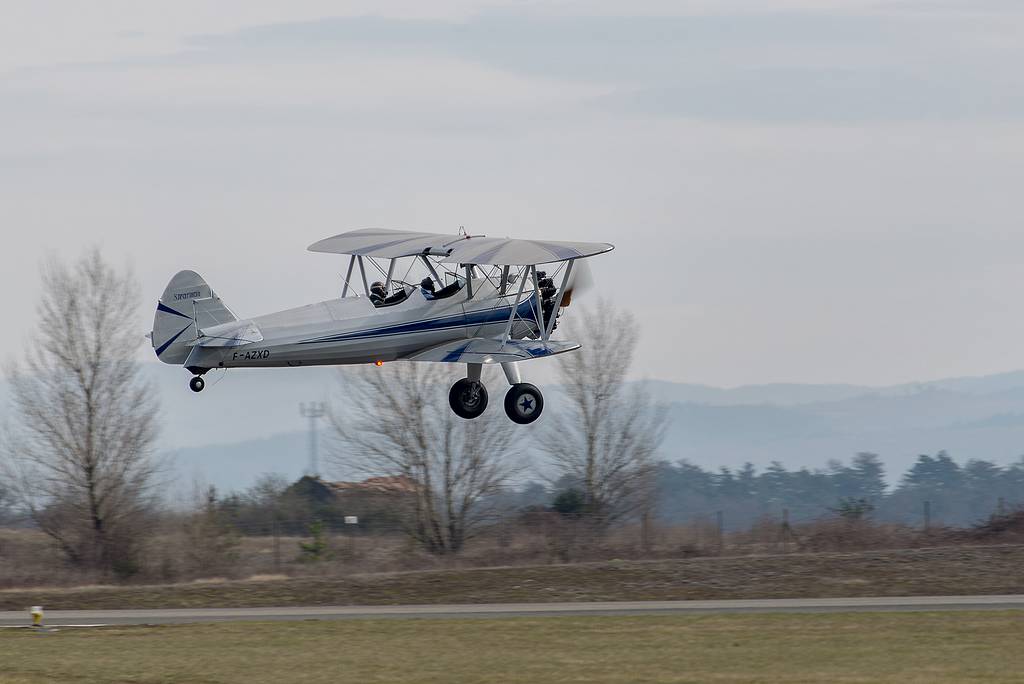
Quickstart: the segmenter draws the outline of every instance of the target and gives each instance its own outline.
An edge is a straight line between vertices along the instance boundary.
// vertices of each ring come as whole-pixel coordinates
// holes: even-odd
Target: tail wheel
[[[528,383],[518,383],[511,386],[506,394],[504,402],[505,412],[511,420],[519,424],[530,424],[539,418],[543,410],[544,404],[543,395],[537,387]]]
[[[194,392],[201,392],[205,386],[205,382],[201,376],[195,376],[190,380],[189,385],[190,389]]]
[[[479,417],[487,407],[488,401],[488,394],[485,386],[480,382],[464,378],[454,384],[449,393],[449,400],[452,411],[461,418],[472,419]]]

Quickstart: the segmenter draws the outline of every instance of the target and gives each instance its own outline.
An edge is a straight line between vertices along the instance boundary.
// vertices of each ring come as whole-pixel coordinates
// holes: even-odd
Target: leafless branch
[[[344,368],[339,374],[344,401],[332,411],[331,424],[337,447],[332,459],[337,466],[368,475],[403,475],[416,485],[408,532],[427,549],[437,554],[456,553],[494,513],[486,504],[522,468],[513,425],[493,410],[476,420],[466,421],[453,415],[448,407],[447,390],[456,377],[455,370],[442,364],[396,363],[381,367]]]
[[[604,524],[629,515],[647,503],[653,466],[653,457],[663,438],[666,425],[664,408],[654,404],[642,385],[627,386],[625,382],[637,343],[637,327],[631,314],[618,310],[602,300],[594,309],[586,309],[569,318],[566,327],[569,337],[583,342],[582,350],[559,357],[559,376],[569,401],[567,406],[553,411],[541,433],[540,445],[559,474],[575,482],[583,494],[587,514]]]
[[[131,272],[112,269],[93,248],[71,265],[52,259],[42,270],[42,296],[37,308],[38,327],[27,347],[22,365],[8,369],[14,418],[5,438],[3,471],[15,483],[22,502],[41,529],[51,536],[72,560],[105,570],[124,562],[128,540],[145,506],[157,467],[151,451],[157,433],[156,400],[151,387],[142,379],[134,356],[143,338],[135,326],[139,292]]]

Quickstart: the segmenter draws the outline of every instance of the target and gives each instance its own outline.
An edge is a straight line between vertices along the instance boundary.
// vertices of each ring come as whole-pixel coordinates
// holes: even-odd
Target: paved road
[[[368,618],[496,618],[501,617],[647,615],[711,613],[812,612],[968,610],[1024,610],[1024,595],[998,595],[990,596],[906,597],[732,600],[654,601],[572,603],[485,604],[244,608],[46,611],[47,626],[131,624],[161,624],[230,621],[321,620]],[[0,626],[26,625],[29,619],[28,612],[0,612]]]

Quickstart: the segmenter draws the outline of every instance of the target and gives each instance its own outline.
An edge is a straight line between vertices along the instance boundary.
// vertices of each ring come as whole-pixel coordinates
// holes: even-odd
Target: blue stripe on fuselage
[[[366,330],[332,335],[301,341],[297,344],[311,344],[370,338],[418,332],[433,331],[457,328],[472,327],[489,323],[507,321],[512,307],[501,307],[482,311],[452,315],[438,318],[367,329]],[[533,297],[520,303],[517,309],[518,316],[528,321],[536,323],[536,317],[533,306]]]

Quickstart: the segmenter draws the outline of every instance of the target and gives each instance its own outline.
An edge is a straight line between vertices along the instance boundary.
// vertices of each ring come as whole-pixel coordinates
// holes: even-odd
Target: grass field
[[[0,683],[78,682],[360,682],[714,682],[902,682],[1024,682],[1024,614],[1017,612],[937,612],[556,618],[310,621],[282,623],[238,623],[66,630],[46,635],[17,630],[0,630]]]
[[[43,588],[0,591],[0,610],[23,610],[32,605],[43,605],[48,609],[216,607],[518,602],[884,596],[1024,593],[1024,545],[975,546],[876,551],[614,562],[408,572],[146,586],[134,585],[69,589]]]

